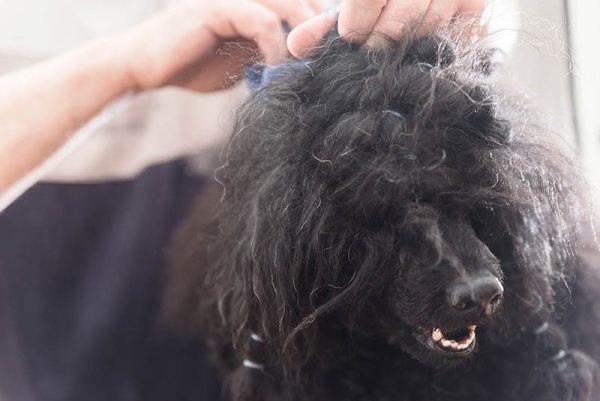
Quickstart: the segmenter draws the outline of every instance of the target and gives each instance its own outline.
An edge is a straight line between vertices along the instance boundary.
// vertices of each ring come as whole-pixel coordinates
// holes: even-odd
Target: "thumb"
[[[303,58],[314,47],[319,44],[322,39],[333,27],[337,21],[337,10],[333,10],[319,15],[310,19],[299,25],[295,29],[291,31],[287,39],[287,44],[289,52],[296,58]]]

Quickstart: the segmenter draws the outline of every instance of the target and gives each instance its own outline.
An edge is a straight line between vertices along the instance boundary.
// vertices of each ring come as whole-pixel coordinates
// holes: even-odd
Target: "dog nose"
[[[503,287],[499,280],[495,277],[486,276],[473,278],[468,281],[456,281],[447,288],[447,296],[449,304],[456,310],[465,315],[479,315],[482,311],[488,316],[493,314],[502,300],[503,296]]]

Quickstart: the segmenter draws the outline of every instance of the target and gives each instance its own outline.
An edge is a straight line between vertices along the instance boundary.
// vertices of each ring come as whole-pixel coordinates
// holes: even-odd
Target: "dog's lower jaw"
[[[433,353],[445,358],[466,358],[474,351],[477,344],[475,332],[475,326],[470,326],[467,336],[459,342],[445,339],[439,329],[433,329],[433,335],[430,335],[429,330],[421,330],[418,332],[414,333],[415,338],[425,347],[429,349]],[[434,337],[438,334],[439,338]]]
[[[431,338],[431,336],[427,336],[420,331],[409,330],[403,333],[388,337],[388,344],[396,348],[400,348],[408,356],[417,361],[425,367],[441,370],[453,369],[461,366],[467,361],[474,357],[478,349],[478,345],[475,338],[467,349],[460,352],[446,352],[438,347]]]
[[[427,329],[417,324],[412,324],[404,322],[393,328],[386,338],[388,345],[396,349],[400,349],[405,354],[416,360],[426,367],[437,369],[452,369],[460,366],[475,356],[479,347],[477,337],[480,333],[476,334],[477,326],[471,325],[466,327],[464,339],[460,339],[452,340],[452,336],[447,339],[443,329]],[[440,339],[437,335],[441,335]]]

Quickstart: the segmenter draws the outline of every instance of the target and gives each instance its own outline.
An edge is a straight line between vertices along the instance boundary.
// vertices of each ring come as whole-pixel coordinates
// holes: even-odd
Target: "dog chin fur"
[[[521,97],[508,96],[493,77],[492,51],[456,42],[448,32],[418,38],[409,28],[399,40],[389,40],[385,48],[366,50],[344,42],[333,31],[303,64],[291,61],[272,74],[272,81],[258,91],[240,108],[222,166],[175,238],[171,251],[171,278],[165,297],[165,314],[187,332],[210,345],[234,400],[455,400],[592,401],[598,398],[596,363],[600,354],[599,259],[585,232],[590,220],[585,192],[576,164],[555,136],[532,121],[532,112]],[[504,296],[493,313],[467,317],[448,306],[447,287],[457,279],[485,274],[503,284]],[[477,325],[475,349],[453,358],[426,345],[435,328],[452,332]]]

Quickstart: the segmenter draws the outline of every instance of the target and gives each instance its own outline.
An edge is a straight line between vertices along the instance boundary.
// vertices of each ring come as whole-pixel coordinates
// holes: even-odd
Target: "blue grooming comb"
[[[287,67],[294,66],[300,64],[306,64],[305,60],[296,62],[289,62],[279,66],[271,67],[265,65],[259,64],[252,65],[245,68],[244,73],[248,86],[252,92],[254,92],[267,85],[279,71],[283,71]],[[284,22],[282,25],[284,32],[288,33],[290,32],[290,28],[288,24]]]
[[[275,72],[282,67],[269,67],[264,65],[257,64],[245,68],[245,76],[248,86],[253,93],[258,90],[267,84],[271,81],[273,77]]]

